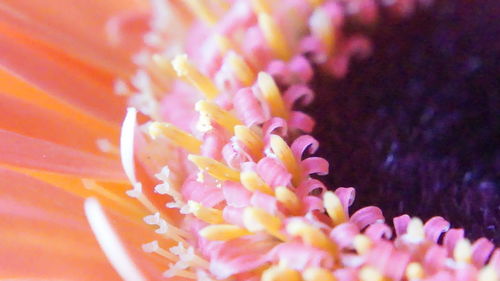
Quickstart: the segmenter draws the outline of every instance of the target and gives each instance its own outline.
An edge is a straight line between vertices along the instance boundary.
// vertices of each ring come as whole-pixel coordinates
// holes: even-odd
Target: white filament
[[[121,163],[126,175],[133,187],[132,192],[127,192],[128,195],[132,197],[137,197],[142,191],[141,184],[137,180],[135,173],[134,152],[134,143],[136,124],[136,117],[137,113],[136,109],[132,108],[128,108],[127,113],[122,125],[121,132],[120,143],[120,147]]]
[[[147,280],[137,267],[124,247],[119,237],[113,229],[98,201],[93,198],[88,198],[84,204],[85,214],[93,232],[102,250],[113,267],[124,281],[145,281]]]

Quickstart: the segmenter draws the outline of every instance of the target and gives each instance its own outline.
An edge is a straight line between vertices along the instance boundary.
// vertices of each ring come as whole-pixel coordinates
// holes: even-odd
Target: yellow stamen
[[[263,157],[264,143],[261,136],[251,129],[247,127],[240,125],[234,126],[234,132],[236,139],[242,143],[248,150],[254,161],[257,162]]]
[[[301,173],[300,168],[291,149],[287,144],[280,136],[276,135],[271,135],[270,140],[270,145],[272,150],[276,156],[292,175],[292,183],[295,185],[299,185],[301,178]]]
[[[278,217],[274,216],[259,208],[251,207],[247,207],[244,211],[243,220],[245,227],[249,230],[253,232],[265,231],[279,239],[285,242],[286,237],[280,230],[282,225],[281,221]]]
[[[171,63],[174,69],[179,77],[184,77],[194,86],[201,92],[205,95],[207,99],[215,99],[218,95],[219,91],[211,79],[200,72],[189,62],[186,54],[181,54],[183,55],[178,55],[173,59]]]
[[[187,159],[192,162],[201,170],[206,172],[216,179],[223,181],[229,180],[232,181],[239,182],[240,176],[239,172],[211,158],[207,157],[190,154]]]
[[[423,222],[418,218],[412,218],[407,227],[407,232],[406,237],[410,239],[411,241],[415,242],[419,242],[425,239],[425,233],[423,225]]]
[[[415,280],[420,280],[424,278],[424,270],[421,264],[417,262],[413,262],[409,264],[408,263],[405,274],[407,279],[410,281]]]
[[[218,209],[207,207],[204,206],[197,202],[190,200],[189,199],[188,204],[191,212],[199,219],[208,223],[213,224],[220,224],[224,222],[222,211]]]
[[[287,225],[286,229],[289,234],[293,236],[297,236],[301,237],[304,243],[318,248],[323,249],[329,252],[334,256],[337,254],[337,246],[320,230],[300,220],[296,220],[291,222]]]
[[[320,8],[316,8],[309,20],[309,24],[312,35],[318,38],[324,45],[328,55],[331,53],[334,46],[335,38],[335,31],[331,19],[325,10]]]
[[[500,278],[500,277],[493,267],[494,266],[489,265],[480,270],[480,271],[478,275],[478,281],[498,281]]]
[[[323,198],[323,203],[326,210],[331,219],[335,225],[337,225],[343,223],[347,221],[347,217],[345,213],[341,202],[337,195],[333,192],[329,191],[326,191]]]
[[[205,22],[210,25],[217,23],[218,19],[216,15],[211,11],[207,4],[205,0],[186,0],[184,1],[193,13],[201,20]]]
[[[230,132],[234,132],[234,127],[238,125],[242,125],[241,121],[231,113],[220,108],[220,107],[213,103],[205,101],[198,101],[195,106],[195,110],[203,114],[206,114],[209,118],[223,127]]]
[[[154,139],[159,136],[163,136],[167,138],[171,141],[176,145],[181,147],[187,150],[188,152],[197,154],[200,153],[200,149],[202,142],[190,134],[185,132],[171,124],[159,122],[152,122],[148,129],[150,136]]]
[[[288,118],[288,112],[286,108],[283,100],[280,91],[271,75],[265,72],[259,72],[257,80],[257,84],[264,98],[269,106],[272,115],[278,117],[286,119]]]
[[[281,31],[278,25],[274,19],[270,14],[266,13],[259,13],[258,18],[259,26],[262,31],[265,38],[269,46],[278,57],[283,60],[288,60],[292,55],[291,51],[284,35]]]
[[[220,224],[218,225],[210,225],[200,230],[199,234],[203,237],[208,240],[215,241],[225,241],[234,239],[243,236],[252,234],[247,229],[242,228],[235,225],[227,224]]]
[[[335,276],[329,271],[325,269],[321,268],[308,268],[303,272],[302,276],[304,281],[335,281],[337,280]]]
[[[295,193],[286,187],[284,186],[277,186],[275,190],[275,195],[277,199],[277,201],[281,203],[289,210],[293,213],[297,213],[300,212],[301,208],[301,203],[299,199]]]
[[[264,281],[301,281],[302,279],[300,274],[298,271],[282,266],[277,265],[279,266],[273,266],[269,268],[263,272],[261,280]]]
[[[229,52],[227,56],[227,59],[231,67],[238,79],[242,82],[244,86],[250,86],[254,83],[256,76],[254,72],[253,71],[242,57],[233,52]]]
[[[237,48],[228,37],[224,36],[225,35],[216,34],[214,37],[216,43],[222,55],[224,55],[231,51],[237,51]]]
[[[376,269],[372,267],[368,266],[366,266],[362,268],[359,273],[359,277],[360,281],[384,281],[386,280],[382,274]]]
[[[314,7],[316,8],[317,7],[323,4],[324,0],[309,0],[310,4]]]
[[[269,5],[268,0],[251,0],[252,7],[255,13],[257,14],[264,13],[269,14],[271,13],[271,9]]]
[[[169,76],[175,77],[176,73],[170,61],[162,55],[158,54],[154,54],[152,57],[153,62],[154,62],[161,71]]]
[[[243,186],[247,189],[253,192],[255,191],[259,191],[270,195],[274,195],[274,193],[271,187],[266,184],[255,172],[249,171],[244,171],[246,172],[241,172],[240,176],[240,180]]]
[[[371,240],[365,235],[361,234],[359,234],[355,236],[353,242],[354,249],[358,252],[358,254],[362,255],[368,252],[372,246],[373,244]]]
[[[469,240],[465,239],[460,239],[455,246],[453,254],[454,258],[456,262],[470,263],[471,262],[472,254],[471,244],[470,244]]]

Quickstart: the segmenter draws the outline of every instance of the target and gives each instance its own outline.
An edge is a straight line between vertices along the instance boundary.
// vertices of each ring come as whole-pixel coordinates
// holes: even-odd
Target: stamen
[[[356,250],[358,254],[363,255],[367,253],[372,247],[373,244],[371,240],[367,236],[362,234],[359,234],[355,236],[353,242],[354,249]]]
[[[281,203],[290,211],[295,214],[299,213],[301,209],[301,203],[299,199],[295,193],[286,187],[284,186],[278,186],[275,190],[275,195],[277,199],[277,201]]]
[[[337,246],[320,230],[300,220],[295,220],[287,224],[286,230],[289,234],[293,236],[297,236],[301,237],[305,244],[311,245],[311,246],[326,250],[332,254],[332,256],[336,256],[337,252]]]
[[[337,280],[333,274],[329,271],[325,269],[321,268],[308,268],[303,272],[302,276],[304,281],[331,281],[335,281]]]
[[[259,72],[257,80],[257,84],[264,98],[269,106],[272,116],[280,117],[284,119],[288,119],[288,112],[285,106],[285,104],[282,98],[281,93],[274,80],[271,75],[265,72]]]
[[[423,222],[418,218],[412,218],[412,219],[408,224],[407,228],[407,232],[405,236],[406,240],[413,243],[418,243],[424,240],[425,238],[425,232],[423,226]]]
[[[413,262],[409,264],[408,263],[405,274],[407,279],[410,281],[416,280],[420,280],[424,278],[424,270],[421,264],[417,262]]]
[[[325,10],[321,8],[316,8],[309,20],[309,24],[312,35],[318,38],[323,44],[326,52],[328,52],[327,55],[329,55],[333,49],[334,42],[335,38],[335,31],[331,19]]]
[[[273,266],[264,271],[262,275],[262,281],[301,281],[302,279],[300,274],[298,271],[288,268],[284,266],[276,265],[278,266]]]
[[[152,59],[155,64],[162,72],[168,76],[175,77],[176,73],[171,63],[165,56],[158,54],[154,54],[152,57]]]
[[[198,101],[195,106],[195,110],[203,114],[206,114],[210,119],[219,124],[227,130],[232,133],[236,125],[242,125],[241,121],[231,113],[220,108],[220,107],[213,103],[205,101]]]
[[[479,274],[478,275],[478,281],[496,281],[500,279],[500,277],[493,267],[494,266],[489,265],[480,270]]]
[[[202,142],[190,134],[178,128],[171,124],[160,122],[154,122],[148,126],[149,135],[154,139],[161,135],[167,138],[172,141],[175,145],[179,146],[187,150],[188,152],[197,154],[200,153],[200,149]]]
[[[246,228],[252,232],[256,232],[265,231],[279,239],[286,242],[286,236],[280,231],[282,223],[278,217],[274,216],[259,208],[251,207],[247,207],[244,211],[243,217],[243,221]]]
[[[238,79],[242,82],[244,86],[250,86],[254,83],[256,76],[252,69],[249,66],[242,57],[233,52],[229,52],[227,56],[227,59],[231,67]]]
[[[136,120],[137,110],[133,108],[128,108],[127,113],[122,125],[120,140],[120,151],[122,166],[129,181],[133,186],[138,183],[135,173],[134,152],[134,140],[135,136]]]
[[[201,220],[211,224],[220,224],[224,222],[222,211],[214,208],[206,207],[197,202],[190,200],[189,199],[188,203],[191,213]]]
[[[240,176],[240,180],[243,186],[247,189],[253,192],[255,191],[259,191],[270,195],[274,195],[274,193],[271,187],[266,184],[259,176],[257,173],[250,171],[244,171],[246,172],[241,172]]]
[[[216,179],[223,181],[229,180],[232,181],[239,182],[240,176],[239,171],[233,169],[211,158],[207,157],[190,154],[187,159],[192,162],[201,170],[206,172]]]
[[[231,51],[237,51],[237,49],[236,45],[232,43],[232,42],[229,38],[225,36],[220,34],[215,34],[214,37],[216,43],[222,55],[224,55]]]
[[[240,125],[234,126],[234,132],[236,139],[242,143],[249,151],[250,154],[255,162],[259,161],[263,157],[264,143],[261,136],[251,129],[247,127]]]
[[[132,203],[133,202],[128,202],[121,197],[111,192],[93,180],[89,179],[82,179],[82,183],[84,186],[86,188],[93,191],[110,200],[121,206],[138,214],[144,214],[145,211]]]
[[[261,13],[271,14],[271,9],[269,5],[268,0],[251,0],[251,4],[254,11],[257,15]]]
[[[334,225],[338,225],[347,221],[347,217],[345,213],[341,202],[337,195],[334,192],[328,191],[324,193],[323,202],[324,206]]]
[[[291,49],[289,48],[288,44],[284,35],[281,31],[278,25],[274,19],[270,14],[266,13],[259,13],[258,18],[259,26],[262,31],[265,38],[270,47],[274,52],[279,59],[286,61],[290,59],[292,55]]]
[[[187,5],[194,14],[201,20],[210,25],[214,25],[218,21],[218,17],[211,11],[207,4],[205,0],[186,0],[183,2],[187,4]]]
[[[472,249],[469,240],[465,239],[460,239],[455,246],[453,253],[454,258],[456,262],[469,263],[471,262],[472,258]]]
[[[93,232],[101,248],[112,265],[113,267],[124,281],[145,281],[147,280],[138,268],[128,253],[119,237],[114,230],[97,200],[93,198],[88,198],[84,204],[85,213]]]
[[[288,145],[280,136],[276,135],[270,135],[270,145],[272,150],[276,156],[292,175],[292,183],[295,185],[299,185],[301,178],[301,171],[296,159],[292,151]]]
[[[359,277],[360,281],[385,281],[385,279],[383,275],[376,269],[372,267],[368,266],[366,266],[362,268],[359,273]]]
[[[208,240],[215,241],[225,241],[234,239],[243,236],[253,234],[245,229],[235,225],[227,224],[220,224],[218,225],[210,225],[200,230],[199,234],[203,237]]]
[[[177,261],[178,259],[178,257],[171,253],[163,249],[159,246],[158,241],[157,242],[156,240],[149,243],[143,244],[142,247],[143,251],[147,252],[148,253],[155,253],[171,261]]]
[[[211,79],[200,72],[189,62],[186,54],[181,54],[183,55],[178,55],[173,59],[171,63],[174,69],[179,77],[184,77],[194,86],[201,92],[205,95],[206,98],[210,100],[216,98],[218,95],[219,91]],[[194,0],[189,2],[199,2]]]
[[[156,225],[159,227],[154,232],[162,235],[168,239],[172,239],[178,242],[185,242],[184,237],[190,237],[190,234],[187,232],[170,224],[160,216],[160,213],[155,213],[152,215],[148,215],[143,219],[146,224],[151,225]]]

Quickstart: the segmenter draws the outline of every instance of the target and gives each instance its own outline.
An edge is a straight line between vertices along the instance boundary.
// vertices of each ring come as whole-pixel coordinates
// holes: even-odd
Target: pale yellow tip
[[[321,268],[308,268],[303,272],[302,276],[304,281],[335,281],[337,280],[333,273],[328,270]]]
[[[286,230],[290,235],[295,236],[301,237],[305,244],[311,245],[311,246],[323,249],[329,252],[336,257],[337,251],[337,246],[330,240],[328,236],[319,229],[300,220],[296,220],[287,224]]]
[[[328,191],[324,194],[323,200],[324,206],[328,214],[332,220],[335,225],[337,225],[343,223],[347,221],[347,217],[345,213],[341,202],[337,195],[334,192]]]
[[[263,272],[261,280],[264,281],[301,281],[302,279],[300,274],[298,271],[282,266],[272,266]]]
[[[359,234],[355,236],[353,242],[354,249],[361,255],[366,254],[371,248],[373,244],[371,240],[365,235],[361,234]]]
[[[235,239],[245,235],[249,235],[252,233],[245,229],[235,225],[227,224],[220,224],[218,225],[210,225],[200,230],[199,234],[203,237],[208,240],[215,241],[225,241]]]
[[[224,222],[223,215],[222,211],[214,208],[206,207],[197,202],[190,200],[189,202],[188,200],[188,205],[191,212],[192,213],[199,219],[208,223],[213,224],[220,224]]]
[[[411,281],[414,280],[420,280],[424,278],[424,270],[421,264],[417,262],[413,262],[409,264],[408,265],[406,269],[406,278]]]
[[[207,157],[190,154],[187,159],[192,162],[201,170],[206,172],[216,179],[223,181],[229,180],[232,181],[239,182],[240,176],[239,172],[211,158]]]
[[[286,187],[284,186],[278,186],[275,190],[275,195],[277,200],[291,212],[296,214],[300,212],[301,208],[301,203],[299,199],[295,193]]]
[[[190,134],[170,124],[161,122],[154,122],[149,125],[148,130],[149,135],[154,139],[163,136],[170,140],[172,143],[185,149],[191,153],[199,153],[202,142]]]
[[[171,62],[172,66],[179,77],[184,77],[195,87],[206,96],[207,99],[213,99],[217,97],[219,93],[219,91],[211,79],[200,72],[190,63],[186,54],[177,55]]]
[[[472,253],[471,243],[466,239],[460,239],[455,246],[453,254],[454,258],[456,262],[471,263]]]
[[[295,186],[299,184],[302,176],[300,168],[291,149],[288,145],[280,136],[276,135],[271,135],[270,140],[270,145],[272,150],[276,156],[292,175],[292,182]]]
[[[254,83],[256,76],[252,69],[250,67],[242,57],[238,55],[233,52],[229,52],[227,56],[227,59],[234,73],[244,86],[250,86]]]
[[[278,57],[283,60],[288,60],[291,58],[292,54],[291,50],[282,31],[274,19],[270,14],[266,13],[259,13],[258,18],[259,26],[262,31],[265,38],[269,46]]]
[[[241,121],[230,112],[224,110],[214,103],[201,100],[195,104],[195,110],[207,116],[212,120],[220,125],[233,134],[235,126],[242,125]]]
[[[281,226],[282,224],[280,219],[276,216],[270,214],[263,210],[259,208],[253,207],[247,207],[244,211],[243,220],[245,227],[249,230],[253,232],[258,232],[263,231],[267,232],[273,236],[283,241],[287,239],[280,231]]]
[[[487,266],[482,269],[481,270],[478,275],[478,281],[498,281],[500,280],[500,276],[499,275],[491,265],[490,265],[488,266]]]
[[[264,149],[264,143],[261,136],[257,133],[251,129],[245,126],[241,125],[234,126],[234,132],[236,139],[242,143],[249,151],[250,155],[251,155],[254,162],[258,162],[264,155],[263,153]]]
[[[362,268],[359,273],[359,277],[360,281],[384,281],[385,278],[384,277],[378,270],[374,268],[369,266],[366,266]]]
[[[257,79],[257,84],[264,98],[268,104],[272,115],[278,117],[285,119],[289,118],[288,117],[288,112],[286,108],[279,89],[271,75],[265,72],[259,72]]]
[[[240,180],[243,186],[250,191],[254,192],[255,191],[259,191],[270,195],[274,195],[274,193],[271,187],[266,184],[259,176],[257,173],[250,171],[245,171],[240,173]]]

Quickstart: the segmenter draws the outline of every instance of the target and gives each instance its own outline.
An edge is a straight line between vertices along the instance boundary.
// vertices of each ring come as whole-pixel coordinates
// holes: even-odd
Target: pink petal
[[[308,267],[323,267],[328,268],[333,266],[334,262],[333,257],[325,251],[309,246],[299,242],[289,242],[285,243],[282,243],[275,247],[268,255],[269,261],[279,262],[284,261],[290,268],[301,271]]]
[[[310,175],[314,174],[321,175],[327,175],[329,172],[329,162],[323,158],[319,157],[311,157],[302,161],[301,164],[303,174]]]
[[[272,134],[276,134],[282,136],[287,136],[288,126],[287,122],[283,119],[278,117],[274,117],[267,121],[263,124],[263,128],[264,136],[268,137]]]
[[[462,229],[457,229],[453,228],[448,231],[445,235],[443,240],[443,244],[446,248],[447,249],[449,254],[452,255],[455,247],[456,243],[463,238],[464,238],[464,230]]]
[[[303,198],[310,194],[313,191],[317,190],[321,191],[319,193],[321,194],[328,189],[326,187],[321,181],[314,179],[310,178],[303,181],[302,182],[299,186],[296,191],[297,195],[301,198]]]
[[[399,237],[400,237],[405,234],[406,234],[408,225],[411,219],[408,215],[405,214],[394,218],[393,220],[393,224],[396,232],[396,236]]]
[[[251,88],[241,88],[235,95],[233,101],[236,112],[239,118],[248,126],[250,126],[263,123],[266,119],[265,116],[264,111],[259,101],[255,96]]]
[[[354,202],[355,196],[355,189],[351,187],[346,188],[344,187],[338,187],[334,192],[339,198],[343,206],[345,214],[349,214],[348,209]]]
[[[358,233],[359,235],[359,228],[355,224],[348,222],[339,225],[332,229],[330,233],[330,238],[332,238],[340,247],[344,248],[346,247],[350,247],[354,238]]]
[[[254,192],[251,198],[251,204],[256,207],[260,208],[273,215],[279,214],[278,213],[278,206],[277,202],[276,197],[257,191],[255,192]]]
[[[287,107],[291,110],[296,103],[300,102],[299,106],[306,106],[310,104],[313,100],[314,99],[314,95],[313,91],[307,86],[298,84],[300,85],[293,85],[286,90],[283,97],[285,103]]]
[[[288,186],[291,180],[292,176],[282,164],[277,159],[265,157],[258,162],[256,167],[256,171],[263,180],[269,185],[273,187],[280,186]]]
[[[273,239],[269,239],[269,235],[252,235],[236,239],[223,243],[216,249],[212,250],[211,257],[210,270],[217,278],[222,279],[229,277],[232,275],[252,270],[262,265],[267,262],[266,253],[272,249],[276,245],[276,241]]]
[[[184,183],[181,189],[181,193],[186,201],[191,200],[198,202],[203,205],[207,207],[211,207],[215,206],[224,200],[224,197],[221,189],[217,188],[215,184],[206,182],[201,183],[197,181],[193,178],[188,178]]]
[[[319,146],[319,142],[313,137],[309,135],[301,135],[293,141],[292,146],[291,144],[291,149],[296,159],[300,160],[303,156],[306,151],[310,154],[314,154],[317,150]]]
[[[242,208],[250,205],[250,201],[252,196],[252,192],[243,187],[240,183],[229,181],[223,182],[222,191],[225,199],[228,205],[232,207]]]
[[[245,227],[243,220],[243,216],[245,208],[246,207],[238,207],[226,206],[223,211],[223,217],[226,222],[237,225],[241,227]]]
[[[351,216],[350,221],[351,222],[355,224],[361,229],[363,229],[367,226],[374,223],[378,222],[382,222],[384,221],[384,217],[381,210],[378,207],[370,206],[361,209],[357,211]]]
[[[494,244],[487,239],[485,238],[481,238],[479,239],[473,243],[472,248],[472,260],[475,265],[480,268],[480,267],[484,266],[488,259],[490,255],[493,251],[495,248]]]
[[[448,256],[447,250],[445,248],[438,245],[434,245],[429,249],[428,249],[425,255],[424,259],[423,264],[425,271],[431,273],[431,274],[438,271],[443,267]]]
[[[369,225],[365,231],[364,234],[371,238],[372,240],[389,239],[392,237],[392,231],[390,227],[384,223],[375,223],[370,225]]]
[[[298,129],[306,133],[311,133],[315,125],[315,122],[313,118],[308,115],[302,112],[298,111],[292,111],[289,117],[288,123],[291,129],[292,128]]]
[[[437,242],[441,234],[444,233],[449,230],[450,226],[450,223],[443,218],[441,217],[433,217],[427,221],[424,226],[424,228],[425,234],[427,239],[433,241],[433,242]]]
[[[290,61],[289,66],[290,71],[296,75],[298,79],[296,79],[296,83],[308,83],[312,78],[314,73],[310,63],[307,59],[302,56],[296,56]],[[311,102],[313,97],[311,97],[311,101],[307,98],[303,101],[302,105],[306,105],[310,103]]]

